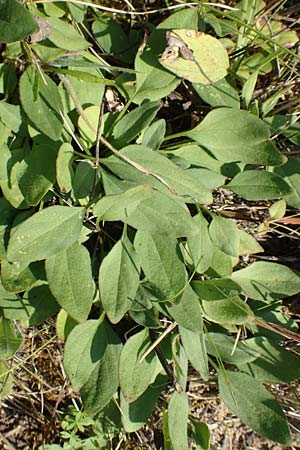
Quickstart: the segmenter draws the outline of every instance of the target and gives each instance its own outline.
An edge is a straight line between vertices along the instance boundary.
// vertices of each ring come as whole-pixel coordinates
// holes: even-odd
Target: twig
[[[160,336],[153,342],[143,354],[140,359],[139,361],[140,363],[144,361],[147,356],[153,351],[166,336],[176,328],[177,324],[176,322],[172,322]]]
[[[277,324],[270,322],[266,321],[262,319],[255,318],[253,321],[254,324],[277,333],[287,338],[295,341],[300,342],[300,334],[287,329]]]

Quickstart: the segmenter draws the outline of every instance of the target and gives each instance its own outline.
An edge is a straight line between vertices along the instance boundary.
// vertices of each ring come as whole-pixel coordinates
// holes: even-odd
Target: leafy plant
[[[213,368],[217,376],[221,398],[230,410],[256,431],[267,438],[288,446],[291,441],[288,424],[279,404],[263,384],[267,382],[285,383],[300,377],[299,356],[280,347],[276,333],[297,339],[297,325],[278,306],[283,298],[300,293],[300,275],[286,266],[267,262],[254,262],[245,268],[238,264],[240,255],[260,253],[262,249],[253,236],[211,208],[214,190],[224,188],[250,201],[275,199],[295,207],[300,207],[298,160],[286,157],[277,147],[271,135],[283,133],[287,139],[296,139],[289,133],[296,122],[290,115],[270,115],[281,96],[272,97],[260,105],[253,96],[259,77],[273,70],[273,62],[279,58],[285,68],[298,57],[290,46],[299,38],[294,34],[281,33],[281,24],[270,15],[267,28],[259,16],[265,3],[242,0],[234,10],[221,10],[203,3],[197,8],[182,8],[151,28],[149,37],[142,51],[138,29],[125,32],[121,22],[112,20],[97,4],[82,2],[31,2],[24,6],[13,0],[1,0],[0,5],[6,18],[0,37],[5,43],[0,68],[0,142],[1,146],[0,183],[2,194],[0,201],[1,312],[0,343],[2,393],[7,393],[13,368],[6,369],[5,358],[11,358],[23,342],[14,323],[19,320],[23,326],[36,325],[58,312],[57,330],[65,340],[64,365],[72,384],[80,390],[85,413],[73,412],[63,421],[65,448],[94,448],[92,440],[79,444],[78,434],[95,425],[95,418],[117,401],[121,412],[118,420],[128,432],[136,431],[147,421],[162,391],[168,386],[173,388],[164,416],[165,448],[187,450],[192,440],[198,449],[210,448],[208,427],[189,418],[188,385],[188,363],[207,381]],[[160,114],[162,102],[182,81],[181,76],[189,79],[195,95],[200,97],[210,110],[193,129],[177,129],[170,135],[170,125]],[[103,107],[108,89],[126,104],[121,110],[105,111]],[[213,80],[205,39],[214,41],[209,57],[214,59],[219,76]],[[16,13],[25,19],[15,30]],[[239,339],[241,329],[248,331],[249,338]],[[196,79],[187,76],[190,67],[197,75]],[[274,203],[271,217],[276,217],[278,204]],[[266,312],[274,312],[272,319],[266,319]],[[230,66],[227,74],[228,58],[225,49],[229,50]],[[276,31],[276,50],[271,42]],[[199,38],[198,29],[209,34]]]

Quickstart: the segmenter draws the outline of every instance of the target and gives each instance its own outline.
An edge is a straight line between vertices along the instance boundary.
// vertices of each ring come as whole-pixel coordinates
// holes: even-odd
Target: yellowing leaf
[[[185,29],[178,29],[167,32],[166,37],[168,44],[159,61],[166,68],[180,77],[195,83],[207,84],[211,84],[225,77],[226,76],[229,63],[228,55],[222,44],[215,38],[207,34],[195,30]]]

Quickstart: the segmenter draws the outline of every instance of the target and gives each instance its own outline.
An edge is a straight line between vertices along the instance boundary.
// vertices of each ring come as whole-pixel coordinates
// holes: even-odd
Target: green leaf
[[[197,180],[161,154],[146,147],[139,145],[131,145],[122,149],[121,153],[143,167],[161,177],[165,183],[163,183],[153,176],[142,172],[115,156],[112,156],[103,160],[102,163],[121,179],[133,181],[139,184],[150,184],[163,192],[170,193],[170,190],[164,185],[167,183],[176,190],[177,194],[186,197],[185,201],[190,203],[196,201],[207,204],[212,202],[212,196],[208,189]]]
[[[70,333],[77,324],[77,322],[73,319],[62,309],[61,309],[58,314],[56,320],[56,331],[58,336],[61,340],[65,341]]]
[[[280,219],[285,216],[286,210],[286,201],[284,200],[279,200],[275,202],[270,206],[269,211],[270,218],[271,220],[275,220]]]
[[[168,410],[168,424],[169,434],[173,450],[188,450],[189,448],[187,434],[187,424],[189,412],[189,407],[188,398],[186,393],[178,393],[176,390],[172,395],[169,401]]]
[[[0,396],[3,397],[9,395],[13,387],[14,380],[13,375],[7,362],[3,360],[0,360]]]
[[[10,320],[6,319],[2,317],[0,320],[0,357],[6,359],[11,358],[15,354],[22,344],[23,340],[20,334],[15,327],[14,323]]]
[[[35,283],[46,279],[44,267],[44,263],[39,261],[31,263],[28,267],[20,271],[18,263],[10,263],[6,260],[4,258],[1,262],[1,279],[3,286],[7,291],[12,292],[22,292],[28,289]]]
[[[208,361],[205,342],[205,337],[203,331],[199,332],[193,332],[179,325],[179,331],[181,338],[184,350],[188,359],[195,370],[197,370],[204,381],[207,381],[209,377],[209,372]]]
[[[46,19],[50,23],[51,29],[51,33],[48,39],[55,45],[60,48],[70,51],[79,51],[88,48],[90,44],[80,35],[76,29],[66,22],[58,18],[54,17],[50,17]]]
[[[202,122],[190,131],[184,134],[189,137],[212,152],[212,153],[218,160],[226,162],[240,161],[246,163],[260,164],[272,166],[282,165],[286,161],[286,157],[280,153],[269,139],[270,135],[269,127],[260,119],[246,111],[239,110],[235,108],[217,108],[208,113]]]
[[[25,38],[29,34],[38,31],[38,26],[33,17],[17,0],[0,0],[0,41],[8,43],[17,41]]]
[[[201,212],[200,212],[194,216],[193,220],[196,225],[192,233],[189,233],[187,237],[187,243],[188,249],[193,261],[194,267],[197,273],[202,273],[206,271],[210,265],[212,259],[213,251],[213,247],[210,238],[208,230],[208,223],[203,216]]]
[[[6,249],[8,241],[9,235],[9,229],[17,212],[3,196],[0,199],[0,258],[1,260],[5,259],[6,255]]]
[[[20,181],[24,175],[28,167],[26,163],[26,158],[29,152],[27,148],[15,149],[12,153],[4,143],[1,147],[0,172],[0,178],[1,188],[6,199],[10,204],[16,208],[24,208],[28,207],[20,187]]]
[[[241,229],[239,229],[239,234],[240,238],[239,245],[239,249],[238,251],[239,255],[246,255],[260,253],[264,252],[263,248],[256,240],[251,234]]]
[[[239,341],[238,345],[236,345],[235,339],[222,333],[210,332],[205,334],[206,340],[206,347],[208,353],[216,358],[226,362],[230,364],[241,365],[253,361],[259,357],[260,353],[248,344],[250,340]]]
[[[220,174],[223,163],[214,158],[203,148],[194,144],[189,144],[180,147],[174,151],[172,151],[171,155],[177,156],[182,158],[186,160],[190,164],[188,165],[203,167]]]
[[[178,339],[174,338],[172,345],[172,359],[174,368],[173,370],[174,372],[175,386],[181,390],[179,391],[185,392],[187,388],[188,364],[188,360],[185,352],[182,345],[179,343]]]
[[[254,299],[269,302],[296,294],[300,291],[300,277],[289,268],[280,264],[265,262],[255,262],[247,267],[237,271],[232,274],[231,279],[239,285],[247,296]]]
[[[16,294],[6,291],[2,285],[0,280],[0,300],[1,316],[7,319],[16,320],[22,320],[26,321],[29,317],[29,308],[28,310],[29,305],[18,296]]]
[[[226,276],[230,276],[232,272],[232,268],[238,263],[238,258],[234,258],[222,252],[219,248],[214,246],[210,266],[206,272],[209,277],[217,278]]]
[[[136,52],[137,48],[136,42],[131,42],[130,37],[124,30],[119,23],[110,17],[104,16],[98,16],[93,23],[92,28],[94,35],[101,48],[112,57],[125,63],[131,63],[133,59]]]
[[[228,371],[225,372],[219,371],[218,378],[220,396],[227,407],[242,420],[245,424],[249,426],[256,432],[266,438],[284,445],[291,445],[291,439],[287,421],[279,405],[270,392],[268,391],[252,377],[243,373]]]
[[[159,328],[161,327],[161,323],[155,312],[153,308],[149,310],[145,310],[137,311],[129,310],[129,313],[133,320],[137,323],[141,325],[146,328]]]
[[[194,223],[186,207],[168,195],[166,195],[147,186],[138,186],[128,190],[124,193],[104,197],[97,202],[94,208],[94,214],[101,220],[113,221],[120,220],[136,229],[147,231],[151,234],[160,233],[171,233],[177,237],[186,236],[190,231],[194,229]]]
[[[94,167],[88,162],[80,162],[77,166],[75,172],[72,183],[73,187],[73,192],[74,196],[78,202],[82,205],[87,205],[92,194],[95,182],[97,182],[99,178],[97,173]]]
[[[60,146],[57,156],[56,163],[56,179],[61,192],[64,193],[71,191],[72,187],[72,183],[74,172],[72,167],[72,163],[74,158],[74,150],[70,143],[65,143]]]
[[[81,52],[84,56],[84,61],[89,62],[90,60],[91,67],[87,68],[83,68],[79,67],[75,68],[70,68],[71,64],[69,64],[69,69],[63,69],[66,73],[65,77],[77,100],[82,107],[85,107],[89,105],[96,105],[98,108],[98,112],[103,97],[105,86],[105,80],[101,72],[97,69],[93,68],[92,60],[88,54]],[[64,97],[65,110],[68,112],[72,111],[76,106],[73,100],[66,89],[66,85],[62,83],[59,85],[63,99]],[[95,121],[99,120],[97,114],[94,119]],[[97,123],[95,123],[95,128],[97,128]],[[94,61],[94,66],[96,65]]]
[[[127,114],[119,121],[116,124],[113,128],[112,135],[112,144],[120,148],[129,143],[151,123],[155,117],[157,112],[160,107],[160,103],[155,101],[153,102],[146,102],[132,111]]]
[[[229,219],[220,216],[214,215],[209,227],[209,234],[212,241],[218,248],[226,254],[232,256],[238,256],[239,248],[240,237],[239,230],[237,226],[234,222]]]
[[[214,279],[212,280],[206,280],[202,281],[198,280],[192,281],[191,285],[194,291],[196,292],[198,297],[202,300],[214,301],[215,300],[222,300],[239,295],[241,293],[241,289],[239,285],[231,280],[225,279]]]
[[[81,388],[87,381],[95,367],[102,358],[105,350],[105,342],[103,338],[105,335],[105,329],[99,321],[95,320],[89,320],[84,323],[75,326],[69,335],[65,344],[64,355],[64,365],[66,372],[72,383],[76,388]]]
[[[146,277],[152,284],[156,285],[167,298],[172,297],[176,297],[181,294],[187,280],[187,276],[184,264],[180,256],[179,252],[177,239],[173,236],[169,234],[153,234],[143,231],[138,231],[135,237],[134,246],[139,257],[141,266]]]
[[[134,402],[128,403],[124,397],[121,392],[121,397],[120,408],[122,412],[122,421],[124,428],[126,432],[134,432],[140,429],[145,423],[150,416],[162,391],[165,386],[167,381],[165,376],[159,375],[153,384],[151,384],[147,390],[136,400]]]
[[[214,190],[220,187],[225,184],[226,178],[226,177],[220,174],[205,168],[195,167],[197,168],[191,168],[185,169],[185,174],[186,174],[193,177],[199,184],[200,182],[200,187],[204,186],[208,189],[210,190]]]
[[[213,107],[223,107],[240,108],[239,96],[237,91],[226,79],[222,79],[211,84],[201,84],[193,83],[193,87],[197,93],[205,102]]]
[[[21,116],[20,108],[19,106],[10,104],[4,101],[0,101],[0,119],[7,127],[8,128],[16,133],[17,133],[20,127],[22,119]]]
[[[43,79],[36,68],[32,65],[30,65],[21,76],[19,86],[21,103],[23,108],[34,127],[54,141],[58,141],[62,133],[63,121],[60,114],[63,110],[62,102],[60,96],[57,86],[51,78],[44,74],[43,75]]]
[[[118,389],[119,379],[118,374],[121,345],[119,339],[111,329],[108,330],[106,339],[107,345],[106,350],[102,359],[90,375],[91,375],[85,385],[81,388],[80,393],[86,413],[93,416],[103,409],[110,401]]]
[[[260,200],[275,199],[291,193],[291,187],[285,182],[283,178],[271,172],[260,170],[247,170],[236,175],[231,182],[226,185],[226,187],[247,200]]]
[[[224,324],[233,324],[238,325],[247,323],[252,320],[253,314],[249,306],[242,300],[237,296],[221,300],[202,300],[202,306],[203,312],[206,317],[213,322]]]
[[[193,440],[193,442],[196,446],[196,450],[213,450],[213,449],[210,445],[210,432],[208,426],[203,422],[199,422],[192,420],[193,428],[192,434]]]
[[[52,293],[62,308],[74,319],[78,322],[82,322],[86,320],[90,311],[93,300],[94,288],[91,266],[91,262],[88,249],[77,243],[53,256],[46,259],[46,270],[48,283]]]
[[[25,292],[22,298],[22,306],[27,316],[29,315],[29,325],[31,326],[40,324],[53,315],[57,313],[60,308],[52,294],[48,286],[45,282],[41,282],[41,284],[33,286],[32,288]]]
[[[18,262],[20,265],[20,269],[24,268],[31,262],[47,258],[73,245],[78,239],[81,231],[83,216],[84,212],[82,208],[58,206],[51,206],[43,210],[38,212],[21,223],[9,241],[7,253],[7,259],[11,262]]]
[[[257,81],[258,76],[258,72],[257,71],[252,73],[252,74],[247,80],[244,85],[242,89],[242,96],[244,104],[246,109],[248,109],[252,98]]]
[[[113,324],[119,322],[130,307],[132,302],[135,297],[139,283],[139,273],[140,269],[135,250],[128,238],[123,238],[117,242],[109,253],[101,263],[99,271],[99,282],[101,302],[106,313]]]
[[[269,383],[289,383],[292,381],[300,378],[300,358],[298,357],[292,352],[280,346],[263,336],[257,336],[246,341],[247,346],[254,352],[256,352],[258,356],[255,360],[248,361],[239,364],[239,369],[244,372],[246,372],[257,380],[257,381]]]
[[[99,322],[98,320],[89,320],[84,323],[75,326],[66,340],[64,354],[64,366],[68,376],[75,387],[81,388],[85,385],[95,369],[100,363],[105,356],[105,352],[110,351],[109,347],[115,345],[119,353],[121,348],[121,343],[117,336],[106,321]],[[115,375],[112,372],[111,376]]]
[[[164,21],[160,23],[156,29],[152,32],[146,47],[142,53],[137,52],[135,60],[136,80],[136,92],[133,99],[135,103],[139,104],[146,100],[158,100],[166,96],[171,92],[175,90],[180,81],[176,76],[163,69],[158,60],[164,48],[165,42],[165,31],[175,28],[188,28],[196,30],[198,27],[198,15],[197,11],[191,8],[179,11],[173,14]]]
[[[199,299],[189,285],[185,289],[179,301],[173,302],[167,302],[163,305],[170,316],[180,325],[193,332],[198,332],[202,331],[203,325],[202,317]]]
[[[43,136],[34,139],[32,149],[29,153],[25,155],[24,162],[26,166],[22,175],[19,180],[19,187],[23,195],[27,205],[34,206],[38,204],[55,182],[55,164],[57,152],[57,144],[47,138],[48,137]],[[47,164],[44,163],[46,159]]]
[[[286,183],[288,183],[292,190],[291,192],[286,194],[284,197],[289,205],[295,208],[300,208],[300,161],[294,158],[289,157],[287,162],[283,166],[276,168],[275,173],[283,178]]]
[[[152,382],[160,365],[155,352],[153,350],[141,363],[140,359],[151,344],[151,341],[148,334],[148,330],[145,329],[140,332],[130,337],[125,344],[121,352],[119,373],[121,390],[127,402],[130,403],[135,401],[144,393]]]
[[[159,61],[167,69],[174,73],[179,77],[186,79],[194,83],[211,84],[225,77],[226,76],[229,63],[227,52],[220,41],[214,37],[197,30],[189,29],[174,29],[166,33],[166,38],[168,44]]]
[[[94,144],[96,140],[96,133],[98,121],[98,119],[100,112],[100,106],[93,105],[86,108],[84,110],[85,119],[80,115],[78,119],[78,125],[79,131],[81,135],[85,140],[89,141],[89,144]],[[89,123],[93,129],[92,130],[88,124]]]
[[[158,150],[163,141],[166,131],[166,123],[164,119],[159,119],[154,122],[144,130],[141,141],[142,146],[147,147],[153,150]]]

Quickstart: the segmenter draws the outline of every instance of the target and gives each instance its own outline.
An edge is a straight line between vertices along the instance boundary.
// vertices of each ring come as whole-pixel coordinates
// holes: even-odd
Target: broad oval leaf
[[[34,262],[24,269],[20,271],[19,264],[17,263],[10,263],[6,260],[4,258],[1,262],[1,279],[3,286],[7,291],[12,292],[22,292],[28,289],[35,283],[40,280],[46,280],[46,276],[45,272],[44,263],[40,261]]]
[[[151,344],[151,341],[148,334],[148,330],[145,329],[140,332],[130,337],[124,346],[121,352],[119,373],[121,390],[127,402],[130,403],[138,399],[146,390],[152,382],[155,375],[160,364],[154,350],[142,361],[140,360],[144,353]]]
[[[120,354],[122,345],[116,334],[115,334],[110,327],[107,331],[106,342],[107,345],[103,357],[99,363],[94,369],[85,385],[81,388],[80,392],[84,407],[86,411],[89,415],[95,415],[105,407],[110,401],[117,390],[119,383],[119,378],[118,374]]]
[[[64,366],[69,377],[73,385],[78,388],[82,388],[87,382],[96,367],[104,357],[109,345],[116,345],[120,352],[121,345],[120,341],[109,325],[105,320],[101,322],[97,320],[89,320],[80,325],[75,326],[70,333],[65,343],[64,358]]]
[[[209,227],[209,234],[212,241],[220,250],[226,254],[234,257],[238,256],[240,236],[238,227],[234,222],[229,219],[215,215],[214,215]]]
[[[191,285],[193,289],[201,300],[206,300],[211,301],[218,300],[222,300],[236,296],[241,293],[241,287],[236,283],[231,280],[225,279],[215,279],[211,280],[206,280],[202,281],[198,280],[192,281]]]
[[[296,294],[300,291],[300,276],[298,275],[289,268],[280,264],[267,262],[256,262],[243,269],[237,271],[232,274],[231,279],[240,286],[245,294],[252,299],[268,302]]]
[[[91,263],[89,253],[86,248],[77,243],[72,246],[46,259],[46,272],[50,290],[62,308],[74,319],[80,323],[86,320],[90,311],[93,299],[94,289],[94,285],[92,276]]]
[[[51,32],[48,38],[55,45],[60,48],[71,51],[79,51],[88,48],[90,44],[83,38],[73,26],[62,20],[58,18],[54,17],[50,17],[46,19],[50,24],[51,28]]]
[[[209,373],[208,360],[205,342],[205,336],[202,329],[200,332],[193,332],[179,325],[179,330],[184,350],[188,359],[195,370],[197,370],[202,378],[207,381],[209,377]]]
[[[58,312],[60,308],[49,288],[48,284],[42,281],[35,285],[25,292],[20,302],[20,305],[15,306],[24,309],[24,320],[28,319],[29,326],[38,325],[44,321]]]
[[[213,247],[212,243],[210,239],[208,228],[208,223],[201,213],[197,213],[193,218],[195,225],[193,232],[189,233],[187,237],[187,245],[192,258],[196,273],[202,273],[206,271],[210,265],[212,259],[213,251]]]
[[[166,68],[180,77],[188,80],[194,83],[211,84],[225,77],[226,76],[229,63],[228,55],[224,47],[220,41],[214,37],[196,30],[186,29],[174,29],[166,33],[166,37],[168,45],[161,57],[159,61]]]
[[[181,294],[187,280],[187,276],[184,263],[180,257],[177,239],[173,236],[169,234],[153,234],[143,231],[138,231],[135,237],[134,246],[139,256],[141,266],[146,277],[149,282],[157,286],[167,298],[171,297],[175,298]]]
[[[237,296],[221,300],[211,300],[207,301],[202,299],[202,306],[203,312],[206,317],[213,322],[227,324],[235,324],[235,325],[248,323],[252,319],[254,315],[252,311],[248,305]]]
[[[0,41],[8,43],[17,41],[23,39],[28,35],[33,32],[38,31],[38,26],[32,15],[26,10],[24,6],[20,4],[17,0],[1,0],[0,5]]]
[[[143,167],[143,170],[132,166],[118,157],[114,155],[101,161],[111,171],[120,178],[126,180],[134,182],[138,184],[152,185],[156,188],[166,193],[170,194],[170,190],[174,189],[179,198],[188,203],[196,201],[207,204],[211,203],[212,196],[209,190],[198,180],[179,167],[167,158],[159,153],[141,145],[129,145],[121,150],[122,154],[133,161],[138,165]]]
[[[239,341],[237,346],[234,338],[221,333],[209,332],[205,334],[206,340],[206,344],[207,352],[211,355],[228,363],[238,365],[245,364],[249,362],[253,361],[260,356],[260,352],[256,350],[248,344],[250,340]]]
[[[60,146],[57,156],[56,163],[56,176],[57,182],[61,192],[66,193],[72,190],[72,181],[74,174],[73,167],[72,169],[72,164],[74,157],[74,150],[70,143],[65,143]]]
[[[18,262],[20,265],[20,269],[25,268],[29,263],[47,258],[71,246],[78,240],[81,230],[84,212],[83,208],[58,206],[52,206],[36,213],[20,224],[14,234],[10,238],[7,251],[7,259],[11,262]]]
[[[255,360],[247,361],[243,364],[239,363],[239,369],[242,371],[247,373],[252,376],[257,380],[261,382],[272,383],[287,383],[300,378],[300,358],[296,356],[296,354],[280,346],[264,336],[258,336],[247,340],[246,341],[247,346],[253,353],[256,352],[258,356]]]
[[[169,401],[168,410],[168,425],[169,435],[172,445],[173,450],[187,450],[189,449],[187,433],[187,426],[189,411],[189,405],[188,398],[186,393],[178,393],[176,390],[172,395]]]
[[[198,15],[197,11],[191,8],[179,11],[169,16],[165,21],[161,22],[158,26],[152,33],[148,41],[148,45],[142,53],[137,52],[135,60],[136,80],[136,91],[134,95],[134,102],[139,104],[146,100],[158,100],[166,96],[176,88],[180,82],[180,79],[171,73],[164,70],[159,62],[159,57],[163,51],[164,45],[164,38],[166,30],[174,28],[191,28],[196,30],[198,26]]]
[[[144,103],[127,114],[119,121],[116,124],[113,128],[112,136],[113,138],[112,144],[120,148],[129,143],[140,133],[149,126],[155,117],[157,112],[160,107],[160,103],[156,101],[146,102]]]
[[[180,325],[189,330],[193,332],[198,332],[202,331],[203,325],[202,315],[201,310],[200,303],[198,297],[188,284],[185,289],[179,301],[173,302],[167,302],[163,305],[170,316]]]
[[[227,407],[235,414],[246,424],[259,434],[269,439],[284,445],[291,445],[291,440],[290,433],[287,421],[279,405],[271,393],[252,377],[244,373],[228,371],[219,371],[218,376],[219,391],[221,398]]]
[[[247,200],[260,200],[275,199],[291,193],[291,188],[282,177],[270,172],[261,170],[247,170],[236,175],[226,186],[226,187]]]
[[[172,233],[175,237],[185,236],[194,231],[195,225],[185,205],[170,196],[165,194],[146,185],[142,185],[129,189],[123,193],[102,197],[96,204],[94,208],[94,212],[100,220],[104,220],[111,221],[120,220],[136,229],[147,231],[151,234],[160,233]]]
[[[35,128],[43,133],[54,141],[58,141],[61,135],[63,127],[63,121],[60,114],[63,110],[63,106],[57,86],[51,78],[44,74],[43,75],[43,79],[36,68],[31,64],[20,77],[20,97],[23,108]],[[36,93],[36,85],[38,89]]]
[[[129,308],[136,295],[139,283],[139,276],[140,269],[135,250],[128,238],[124,238],[118,241],[101,263],[99,271],[99,282],[100,296],[103,307],[109,318],[112,323],[116,323],[120,321]]]
[[[280,153],[269,139],[270,135],[269,127],[260,119],[246,111],[239,110],[236,108],[217,108],[208,113],[202,122],[193,129],[185,134],[186,135],[211,151],[218,160],[226,162],[240,161],[246,163],[259,164],[273,166],[281,165],[286,161],[286,157]]]
[[[147,390],[136,400],[134,402],[128,403],[124,397],[121,392],[121,396],[120,408],[122,412],[122,422],[126,432],[133,432],[139,430],[144,424],[147,420],[151,414],[160,395],[167,382],[166,376],[159,375],[153,384],[151,384]]]
[[[211,84],[201,84],[193,83],[193,87],[200,97],[208,104],[215,108],[218,107],[225,107],[240,108],[240,102],[238,93],[237,89],[230,84],[225,78]]]
[[[57,152],[57,144],[45,136],[41,136],[33,140],[33,145],[31,151],[26,154],[24,158],[24,162],[26,165],[24,168],[24,172],[20,178],[18,183],[27,205],[31,205],[34,206],[38,204],[55,182],[55,163]],[[45,164],[45,160],[47,160],[47,164]]]
[[[288,204],[295,208],[300,208],[300,160],[290,157],[289,157],[287,162],[282,166],[276,168],[274,172],[278,175],[282,177],[291,187],[291,192],[284,196]]]

